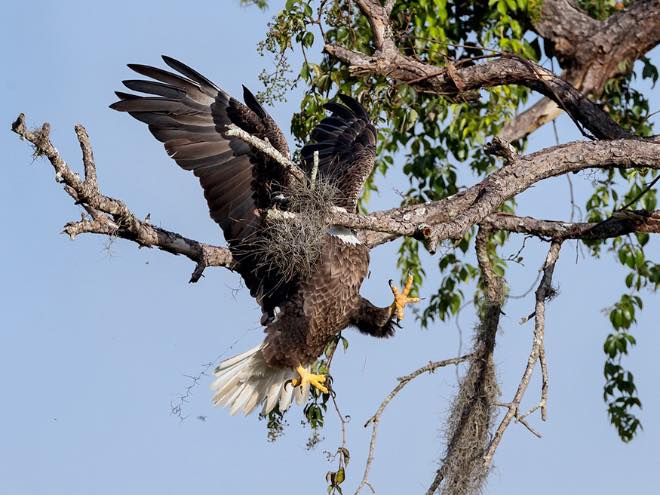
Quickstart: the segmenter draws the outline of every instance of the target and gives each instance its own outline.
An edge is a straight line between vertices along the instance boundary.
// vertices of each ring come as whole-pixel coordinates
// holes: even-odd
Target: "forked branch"
[[[18,118],[12,125],[12,130],[34,146],[36,156],[45,156],[53,166],[56,180],[64,185],[65,190],[84,210],[81,220],[67,223],[62,231],[73,238],[82,233],[99,234],[126,239],[135,242],[144,247],[156,247],[173,254],[186,256],[197,264],[190,281],[195,282],[200,278],[205,267],[212,266],[221,266],[232,269],[233,257],[228,249],[199,242],[170,231],[151,225],[147,219],[139,220],[122,201],[103,195],[98,189],[96,169],[89,137],[84,127],[80,125],[74,127],[81,147],[85,179],[81,180],[78,174],[74,172],[51,142],[49,137],[50,125],[45,123],[39,130],[30,130],[26,127],[24,114],[20,114]]]
[[[563,69],[561,78],[585,95],[597,98],[601,96],[607,81],[631,70],[634,61],[640,58],[660,42],[660,0],[639,0],[622,10],[601,21],[592,18],[580,9],[571,0],[546,0],[542,2],[541,14],[532,19],[535,31],[552,47]],[[561,107],[549,98],[543,98],[505,124],[499,134],[503,139],[514,141],[527,136],[541,126],[553,120],[561,114]]]
[[[552,286],[552,278],[561,247],[561,241],[552,241],[543,266],[543,275],[535,294],[536,300],[534,315],[535,321],[535,326],[531,350],[520,382],[512,401],[504,406],[508,409],[495,433],[483,460],[485,469],[490,469],[494,454],[500,443],[506,429],[514,418],[522,423],[536,435],[538,435],[526,422],[524,418],[540,407],[543,420],[546,416],[547,394],[548,390],[547,375],[547,366],[545,362],[544,340],[545,324],[545,309],[546,301],[552,297],[554,293]],[[531,379],[537,361],[540,361],[543,376],[541,398],[538,407],[533,408],[525,414],[520,414],[520,405]]]

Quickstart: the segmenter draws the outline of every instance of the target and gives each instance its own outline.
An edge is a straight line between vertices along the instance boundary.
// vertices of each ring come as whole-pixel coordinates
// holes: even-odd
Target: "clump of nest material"
[[[325,178],[319,177],[314,181],[300,181],[294,180],[282,192],[284,199],[283,211],[271,210],[259,235],[252,247],[263,267],[277,270],[283,283],[298,278],[305,278],[311,275],[314,265],[320,256],[328,226],[327,220],[340,193],[333,183]]]

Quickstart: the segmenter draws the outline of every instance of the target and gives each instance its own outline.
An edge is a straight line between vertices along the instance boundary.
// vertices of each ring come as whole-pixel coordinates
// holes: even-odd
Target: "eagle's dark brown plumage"
[[[358,293],[368,269],[369,251],[349,229],[330,226],[324,235],[320,251],[310,274],[285,278],[276,267],[260,259],[262,252],[254,248],[265,230],[259,211],[282,206],[280,199],[285,196],[292,179],[280,165],[236,137],[228,136],[226,125],[233,124],[261,139],[267,139],[283,156],[290,154],[283,133],[250,92],[244,86],[244,104],[237,101],[200,74],[177,60],[164,56],[162,60],[177,73],[148,66],[129,64],[130,69],[153,80],[126,80],[125,87],[148,96],[116,92],[121,100],[111,105],[113,109],[126,112],[145,123],[179,166],[194,173],[200,180],[212,217],[220,226],[236,260],[236,270],[263,309],[266,338],[260,346],[221,363],[216,370],[214,402],[230,406],[232,413],[242,410],[246,415],[262,402],[265,414],[278,405],[281,411],[289,406],[294,392],[299,402],[303,401],[310,383],[325,393],[324,376],[310,375],[306,368],[320,356],[329,341],[348,326],[354,326],[364,333],[379,337],[391,336],[394,332],[394,315],[412,298],[407,298],[410,284],[389,308],[377,308]],[[302,166],[309,178],[315,155],[318,151],[318,178],[333,184],[337,191],[333,205],[354,212],[365,181],[372,171],[375,158],[376,131],[361,105],[349,96],[339,95],[340,101],[325,105],[332,114],[320,122],[311,135],[312,142],[302,149]]]

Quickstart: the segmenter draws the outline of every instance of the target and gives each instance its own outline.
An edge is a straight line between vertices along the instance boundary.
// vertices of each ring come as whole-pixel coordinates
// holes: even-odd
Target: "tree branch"
[[[660,233],[660,210],[649,212],[642,210],[629,211],[624,215],[617,213],[612,217],[602,222],[596,223],[577,223],[537,219],[530,217],[521,217],[504,213],[497,213],[489,215],[481,224],[490,226],[495,229],[518,233],[527,234],[546,239],[564,240],[569,239],[594,240],[611,238],[635,232]]]
[[[209,266],[221,266],[232,269],[234,261],[229,249],[198,242],[161,228],[150,225],[148,220],[140,220],[119,200],[101,194],[98,188],[96,172],[91,145],[86,131],[82,125],[77,125],[75,129],[82,151],[85,180],[81,179],[62,158],[57,150],[52,144],[49,137],[50,125],[45,123],[40,129],[33,131],[26,129],[24,114],[20,114],[18,118],[12,125],[12,130],[22,138],[30,142],[34,147],[35,156],[45,156],[53,167],[57,181],[63,183],[65,191],[74,199],[75,203],[81,205],[89,215],[88,218],[84,213],[80,221],[66,223],[63,232],[73,239],[79,234],[90,233],[112,236],[130,240],[144,247],[156,247],[173,254],[186,256],[197,264],[190,281],[195,282],[199,280],[204,269]]]
[[[660,143],[653,140],[630,139],[625,140],[590,142],[576,142],[544,149],[538,152],[519,157],[468,189],[445,199],[420,205],[412,205],[374,213],[364,216],[338,212],[333,215],[333,222],[348,227],[379,232],[364,236],[364,241],[373,246],[402,235],[412,236],[423,241],[432,253],[439,242],[445,239],[459,239],[474,225],[483,221],[497,210],[503,202],[526,190],[537,182],[555,176],[591,168],[660,168]],[[515,225],[504,217],[499,217],[496,221],[515,230],[526,232],[523,228],[528,222]],[[652,230],[657,229],[656,216],[638,224]],[[578,225],[581,230],[589,230],[589,224],[565,224]],[[560,230],[558,224],[553,224],[553,230]],[[605,231],[593,228],[603,236]]]
[[[455,95],[472,90],[508,84],[519,84],[530,88],[553,100],[570,115],[573,120],[580,123],[597,138],[615,139],[629,137],[630,134],[613,121],[599,106],[589,100],[570,84],[539,65],[511,54],[501,54],[499,58],[483,63],[461,68],[454,67],[451,71],[444,67],[437,67],[404,55],[397,49],[392,38],[389,20],[381,14],[379,8],[360,8],[371,24],[377,50],[371,56],[333,44],[326,44],[324,48],[326,52],[348,64],[353,75],[375,74],[390,78],[396,81],[408,84],[419,91],[447,95]],[[460,90],[456,84],[456,79],[461,81]],[[505,136],[505,141],[513,140]]]
[[[363,477],[354,494],[357,495],[365,486],[369,486],[373,490],[368,480],[370,471],[374,460],[378,428],[382,414],[389,404],[405,386],[421,374],[434,372],[436,369],[450,365],[457,365],[473,357],[469,354],[463,356],[429,363],[409,374],[398,378],[399,382],[385,398],[382,402],[374,415],[368,419],[364,426],[365,427],[372,425],[372,431],[370,441],[369,450],[364,472]]]
[[[306,182],[307,178],[304,172],[300,169],[296,163],[289,159],[281,153],[269,143],[248,133],[234,124],[230,124],[225,127],[227,128],[226,135],[236,137],[259,151],[270,158],[282,167],[286,172],[290,174],[296,179],[302,182]]]
[[[607,81],[632,69],[632,63],[660,43],[660,0],[638,0],[629,7],[612,15],[604,21],[593,19],[579,9],[570,0],[545,0],[542,4],[541,15],[532,21],[538,34],[550,42],[564,70],[562,78],[583,94],[598,97],[602,94]],[[555,119],[561,112],[560,108],[548,98],[543,98],[510,121],[500,131],[499,136],[509,142],[525,137],[539,127]]]
[[[536,292],[535,317],[535,328],[532,346],[522,378],[512,401],[506,405],[508,410],[497,429],[494,436],[484,457],[484,467],[489,470],[495,452],[501,441],[506,429],[514,418],[521,422],[525,421],[525,415],[519,414],[520,404],[529,384],[536,363],[542,355],[541,366],[543,374],[542,399],[540,405],[544,418],[547,395],[547,369],[545,364],[544,341],[545,319],[545,302],[555,294],[552,285],[552,278],[556,262],[559,256],[562,241],[552,241],[543,268],[543,276]],[[530,429],[529,424],[523,423]]]
[[[501,148],[509,151],[507,165],[461,193],[432,203],[408,206],[364,215],[353,214],[337,209],[327,223],[361,230],[361,239],[371,247],[403,235],[416,237],[424,242],[431,252],[444,239],[461,238],[468,229],[479,223],[499,229],[557,239],[577,238],[586,239],[601,239],[633,232],[660,232],[660,213],[640,211],[619,214],[599,224],[558,222],[494,213],[503,202],[546,178],[591,167],[595,168],[620,167],[627,168],[642,167],[659,168],[660,142],[637,139],[590,143],[578,142],[546,149],[526,156],[514,155],[508,147]],[[140,220],[119,200],[102,195],[98,189],[92,149],[85,129],[79,125],[76,130],[83,156],[85,180],[81,180],[61,157],[50,141],[48,123],[35,132],[25,128],[25,119],[22,113],[11,128],[21,137],[34,144],[35,154],[46,156],[54,167],[57,180],[64,183],[66,191],[90,216],[65,225],[64,231],[72,238],[85,232],[113,236],[133,241],[142,246],[156,247],[172,253],[184,255],[197,263],[191,282],[199,280],[205,268],[211,266],[233,267],[233,259],[228,249],[199,242],[149,224],[148,219]],[[272,155],[274,159],[294,175],[302,170],[283,156]],[[270,144],[259,141],[258,146],[269,148]]]

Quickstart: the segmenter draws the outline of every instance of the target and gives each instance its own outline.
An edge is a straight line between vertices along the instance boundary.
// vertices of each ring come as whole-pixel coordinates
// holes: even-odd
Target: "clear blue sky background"
[[[79,211],[54,180],[49,163],[31,158],[30,148],[8,130],[17,113],[25,111],[29,124],[52,123],[54,143],[75,168],[81,165],[72,125],[84,122],[92,138],[102,191],[123,200],[139,215],[151,214],[151,222],[203,241],[222,243],[217,226],[210,220],[196,180],[173,164],[142,124],[107,108],[121,80],[130,77],[126,62],[158,64],[161,52],[180,58],[237,96],[242,83],[259,90],[257,75],[270,61],[257,56],[255,47],[277,5],[267,14],[238,7],[236,0],[194,2],[9,2],[1,9],[0,38],[3,54],[0,146],[3,151],[0,220],[2,224],[0,306],[0,493],[18,495],[233,493],[325,493],[324,473],[335,465],[326,463],[324,451],[334,451],[340,442],[336,417],[330,412],[323,442],[312,452],[304,448],[309,431],[299,425],[300,410],[292,410],[286,435],[275,444],[266,443],[265,424],[255,417],[233,417],[211,406],[207,377],[194,391],[183,422],[170,414],[170,405],[206,363],[253,346],[262,339],[257,306],[234,274],[222,269],[209,270],[197,285],[187,284],[193,265],[187,259],[125,243],[87,235],[72,242],[59,233],[64,223],[79,217]],[[530,420],[544,435],[540,441],[519,425],[512,424],[496,456],[487,493],[651,493],[657,485],[660,436],[658,296],[643,294],[647,307],[634,331],[639,344],[625,364],[634,371],[644,407],[641,416],[645,428],[630,445],[621,444],[608,421],[602,398],[602,342],[610,327],[603,311],[623,289],[623,271],[608,253],[600,261],[577,257],[574,242],[564,247],[555,278],[561,293],[547,308],[547,347],[551,384],[548,423]],[[337,356],[333,372],[341,408],[353,418],[347,436],[352,457],[345,488],[353,489],[364,466],[369,433],[361,427],[400,376],[432,360],[455,356],[459,341],[456,322],[439,323],[424,332],[411,317],[396,337],[383,343],[348,331],[351,348]],[[384,414],[371,481],[380,494],[424,492],[443,449],[442,424],[456,385],[455,369],[419,378],[403,392]],[[507,303],[498,342],[497,362],[504,400],[510,400],[529,351],[532,326],[516,323],[534,307],[532,295]],[[567,181],[563,177],[535,187],[521,198],[521,213],[557,218],[569,218]],[[390,303],[386,279],[396,278],[395,244],[377,248],[363,293],[379,304]],[[524,292],[534,281],[546,248],[532,240],[525,251],[525,266],[511,267],[512,293]],[[405,188],[401,173],[393,170],[371,206],[375,209],[396,204],[395,189]],[[286,131],[300,92],[271,111]],[[578,197],[583,201],[593,178],[589,173],[573,176]],[[466,349],[475,320],[469,307],[460,315]],[[579,138],[570,124],[561,120],[559,130],[562,141]],[[532,149],[554,144],[548,129],[533,139]],[[535,404],[540,383],[533,381],[524,405]],[[522,239],[515,237],[502,254],[516,253]],[[436,275],[421,292],[435,288]],[[650,254],[658,259],[657,239]],[[658,106],[658,88],[650,100]]]

